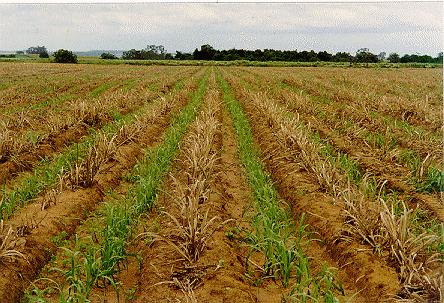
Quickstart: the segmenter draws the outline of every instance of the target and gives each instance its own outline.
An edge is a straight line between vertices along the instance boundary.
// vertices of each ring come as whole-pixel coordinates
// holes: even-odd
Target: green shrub
[[[102,53],[100,58],[103,59],[118,59],[114,54],[108,53]]]
[[[54,62],[59,63],[77,63],[77,56],[70,51],[62,49],[60,49],[53,54],[54,58]]]
[[[49,58],[49,55],[47,51],[46,51],[39,53],[39,58]]]

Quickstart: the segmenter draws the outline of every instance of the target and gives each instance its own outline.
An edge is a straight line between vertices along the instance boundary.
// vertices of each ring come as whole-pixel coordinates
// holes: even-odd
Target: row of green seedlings
[[[81,123],[86,124],[91,126],[104,119],[106,111],[101,111],[101,117],[97,114],[105,103],[94,100],[86,102],[84,100],[80,101],[73,95],[69,94],[65,94],[60,97],[52,99],[53,108],[50,109],[53,114],[48,114],[47,110],[44,117],[38,112],[34,114],[34,106],[29,109],[11,113],[2,120],[0,127],[2,130],[3,135],[0,139],[0,158],[4,161],[11,157],[13,157],[24,151],[29,151],[36,147],[42,141],[61,130]],[[62,118],[60,114],[60,108],[64,108],[64,113]],[[67,111],[75,113],[71,117]],[[20,130],[28,130],[24,133],[18,132]],[[42,118],[45,120],[42,124]]]
[[[318,78],[310,81],[313,88],[325,95],[330,99],[339,101],[346,100],[351,100],[360,107],[383,114],[387,117],[398,119],[400,118],[404,121],[413,120],[428,124],[438,122],[432,118],[438,118],[439,116],[429,110],[432,97],[429,91],[423,91],[413,96],[406,96],[406,94],[421,91],[410,85],[405,85],[400,84],[396,89],[404,86],[408,88],[407,91],[398,91],[394,96],[393,91],[393,83],[390,83],[390,87],[382,87],[371,85],[371,81],[360,82],[358,78],[344,86],[344,82],[339,84],[328,82],[332,79],[320,79]],[[394,81],[399,80],[403,83],[402,79],[393,79]],[[427,81],[434,81],[430,79]]]
[[[74,185],[80,185],[91,186],[93,178],[97,173],[101,163],[113,156],[112,148],[113,144],[118,146],[135,137],[140,131],[146,121],[142,120],[138,123],[133,123],[146,115],[144,113],[155,105],[164,103],[164,97],[155,98],[156,101],[147,102],[142,106],[136,110],[125,115],[116,116],[114,121],[108,123],[98,130],[92,128],[89,135],[83,138],[80,142],[67,147],[59,154],[54,156],[53,159],[47,158],[41,161],[31,174],[25,174],[14,181],[12,185],[8,188],[3,184],[0,203],[0,219],[5,219],[9,218],[17,207],[23,207],[42,192],[49,189],[50,187],[57,188],[56,184],[60,184],[67,172],[72,172],[70,179]],[[183,84],[182,81],[178,81],[172,92],[179,91]],[[74,175],[84,175],[87,179],[81,177],[82,181]],[[97,142],[101,143],[95,148]]]
[[[303,107],[303,111],[314,115],[324,120],[328,118],[329,121],[333,120],[337,123],[335,129],[340,131],[344,135],[353,138],[357,136],[370,146],[381,151],[389,161],[394,160],[410,169],[410,174],[409,181],[418,191],[427,193],[440,192],[444,191],[444,172],[439,167],[439,160],[434,157],[429,153],[423,158],[414,150],[399,147],[397,138],[393,135],[389,128],[385,128],[385,133],[376,132],[370,131],[360,127],[349,118],[349,115],[342,115],[338,118],[326,112],[332,112],[319,109],[308,100],[316,101],[316,104],[323,104],[330,101],[326,98],[308,94],[298,90],[299,94],[295,94],[296,89],[292,86],[283,82],[278,85],[285,89],[279,92],[279,96],[283,98],[288,107],[296,108],[299,112],[300,106],[295,106],[294,97],[302,102],[311,104]],[[412,130],[408,132],[417,136],[419,130]],[[252,87],[251,83],[247,82],[249,87]],[[373,113],[368,113],[368,115],[373,117]],[[353,111],[353,116],[358,111]],[[373,121],[372,117],[369,121]]]
[[[18,95],[8,96],[11,104],[15,106],[8,107],[2,112],[8,119],[14,119],[14,114],[25,114],[30,117],[35,118],[42,114],[45,109],[47,112],[53,110],[57,105],[61,105],[66,101],[74,98],[80,94],[84,97],[89,96],[88,92],[96,86],[96,81],[107,81],[116,75],[104,78],[102,74],[95,74],[93,79],[81,78],[77,76],[74,81],[69,79],[70,75],[57,76],[57,80],[53,79],[47,79],[41,83],[34,81],[33,84],[34,90],[32,91],[27,90],[20,93],[18,88],[14,92]],[[58,81],[63,81],[64,85],[60,85]],[[26,84],[31,82],[28,78]]]
[[[425,111],[428,107],[423,105],[428,102],[428,96],[420,99],[416,98],[415,102],[409,102],[399,96],[394,96],[388,99],[389,94],[385,93],[377,102],[368,99],[374,98],[376,94],[372,94],[366,88],[362,89],[356,88],[356,81],[351,85],[344,86],[342,85],[330,85],[327,79],[319,79],[319,77],[312,77],[311,81],[304,81],[286,76],[277,80],[284,84],[304,91],[308,94],[324,100],[326,104],[331,104],[337,102],[343,103],[346,102],[355,111],[355,115],[360,114],[368,117],[372,116],[387,126],[391,125],[396,127],[396,122],[404,122],[411,127],[421,132],[421,127],[411,125],[408,121],[416,120],[430,125],[430,113]],[[378,95],[384,93],[379,90]],[[386,107],[390,104],[390,108]]]
[[[310,272],[309,259],[303,252],[303,246],[306,239],[305,225],[303,223],[304,215],[301,216],[299,222],[295,224],[289,210],[284,208],[284,203],[280,201],[270,176],[264,169],[260,159],[260,154],[254,144],[252,130],[239,102],[235,98],[228,83],[218,73],[218,79],[224,93],[224,102],[231,115],[239,144],[239,156],[242,164],[245,168],[250,186],[253,192],[255,213],[251,220],[252,231],[247,234],[247,242],[250,248],[250,252],[247,263],[248,266],[253,266],[253,274],[249,275],[255,280],[254,272],[259,271],[261,280],[269,278],[279,279],[284,287],[292,287],[286,299],[290,301],[305,302],[312,301],[337,302],[334,292],[337,286],[332,271],[326,268],[314,275]],[[258,253],[263,255],[264,264],[259,264],[253,260],[253,256]]]
[[[158,98],[148,105],[138,111],[132,122],[126,122],[114,133],[107,133],[100,131],[96,134],[95,143],[87,148],[86,154],[84,158],[79,158],[77,148],[77,155],[73,163],[68,163],[68,171],[64,172],[64,168],[61,169],[57,180],[54,180],[53,189],[47,191],[45,197],[42,201],[42,210],[48,208],[53,204],[57,203],[57,196],[68,186],[72,188],[83,187],[83,188],[90,187],[94,182],[95,176],[101,172],[103,165],[116,155],[119,146],[138,140],[145,127],[154,123],[159,116],[162,116],[171,110],[171,103],[166,100],[174,95],[170,93],[170,96]],[[20,233],[20,227],[14,228],[10,225],[6,224],[1,219],[0,242],[0,262],[12,261],[17,258],[26,258],[20,251],[23,249],[25,242]],[[182,86],[181,81],[175,90],[179,90]],[[35,227],[34,223],[30,225],[26,223],[28,227]]]
[[[133,235],[133,229],[137,224],[138,218],[145,212],[152,208],[156,200],[162,181],[167,174],[177,153],[178,145],[193,119],[202,102],[205,93],[208,76],[208,71],[199,82],[197,90],[192,96],[191,100],[173,120],[163,137],[163,143],[153,148],[147,148],[143,159],[136,164],[131,175],[125,178],[132,183],[126,195],[122,198],[112,200],[113,195],[108,195],[108,201],[98,210],[94,220],[93,229],[88,237],[82,238],[75,238],[74,249],[63,248],[66,252],[67,268],[54,268],[53,270],[59,272],[63,275],[63,283],[53,282],[55,286],[50,286],[42,290],[36,287],[27,294],[28,302],[34,302],[38,300],[45,302],[45,294],[56,291],[59,295],[59,301],[64,302],[87,302],[93,287],[111,284],[115,288],[118,298],[119,294],[118,283],[115,278],[129,255],[126,248],[128,243]]]
[[[435,162],[430,155],[426,156],[423,160],[416,152],[405,149],[399,149],[396,154],[399,163],[406,164],[411,170],[411,175],[410,180],[419,191],[428,192],[442,192],[444,189],[444,173],[436,168]],[[334,148],[325,139],[321,139],[318,133],[314,132],[311,138],[318,143],[318,145],[322,146],[321,153],[323,157],[327,158],[344,171],[347,175],[348,179],[358,184],[364,176],[359,166],[355,161],[351,159],[345,154],[335,152]],[[292,94],[287,96],[286,91],[281,91],[279,96],[284,96],[284,107],[292,108],[299,111],[300,106],[294,106],[294,97],[300,98]],[[364,131],[360,128],[356,128],[356,125],[349,121],[346,124],[354,128],[354,131],[348,131],[347,135],[352,137],[357,135],[361,136]],[[241,80],[246,87],[251,90],[258,90],[257,86],[253,87],[252,83]],[[307,106],[303,108],[305,113],[307,108],[311,114],[317,114],[311,110],[312,106]],[[379,138],[382,138],[382,135],[375,135]],[[395,155],[391,154],[391,158]],[[327,179],[325,183],[329,183]]]
[[[323,148],[319,141],[311,140],[310,130],[304,126],[297,116],[289,115],[288,111],[267,99],[263,94],[257,94],[252,97],[254,103],[264,117],[269,121],[269,125],[277,129],[275,133],[278,141],[283,145],[288,157],[301,160],[305,169],[317,177],[319,183],[326,191],[342,195],[345,202],[345,230],[347,235],[352,235],[370,245],[382,254],[383,249],[391,261],[395,263],[405,292],[399,295],[415,297],[422,296],[434,298],[440,294],[441,288],[439,284],[442,276],[438,269],[439,255],[436,251],[441,239],[435,234],[423,229],[419,234],[415,230],[413,216],[413,210],[409,210],[403,200],[392,199],[387,195],[383,195],[383,183],[379,186],[368,174],[355,179],[354,164],[348,172],[348,178],[344,177],[340,168],[343,157],[339,153],[334,162],[331,155],[326,159],[322,152]]]
[[[121,112],[130,111],[142,105],[147,100],[151,100],[159,93],[148,90],[136,92],[128,92],[121,90],[99,99],[95,98],[88,101],[75,99],[69,102],[65,107],[63,114],[45,115],[46,119],[42,129],[42,119],[33,122],[24,111],[14,115],[14,119],[9,119],[1,122],[0,129],[3,129],[0,133],[0,163],[5,161],[11,158],[16,160],[18,155],[24,152],[29,153],[33,151],[43,141],[52,135],[57,134],[68,128],[84,126],[88,127],[99,127],[104,122],[111,119],[118,120],[121,116]],[[10,128],[16,129],[21,125],[28,130],[19,137],[17,137],[17,131],[11,131]],[[176,81],[178,75],[174,75],[165,80],[172,84]],[[156,83],[160,80],[150,80],[150,83]],[[59,112],[59,107],[54,109]]]
[[[185,178],[176,178],[171,175],[174,186],[171,197],[175,204],[172,210],[164,213],[171,219],[171,228],[167,228],[156,234],[151,233],[145,234],[157,240],[164,241],[176,251],[185,263],[183,267],[200,270],[196,263],[204,252],[215,231],[223,224],[218,216],[209,216],[212,209],[211,198],[211,186],[214,179],[214,172],[217,159],[217,155],[212,148],[218,131],[219,123],[216,116],[218,107],[216,91],[209,91],[206,98],[205,107],[191,127],[190,133],[184,141],[182,154],[187,155],[181,166],[185,174]],[[176,285],[184,294],[187,302],[198,302],[193,291],[200,284],[198,280],[184,276],[180,278],[176,278],[168,282]]]
[[[390,161],[394,159],[400,164],[410,169],[409,181],[418,191],[427,193],[440,192],[444,191],[444,172],[439,167],[440,158],[434,157],[429,153],[423,158],[419,155],[417,151],[406,148],[399,147],[399,139],[394,135],[389,126],[383,128],[385,132],[371,131],[360,126],[353,122],[350,116],[350,111],[346,115],[342,114],[337,118],[331,114],[331,110],[323,110],[310,106],[308,110],[323,120],[328,119],[336,122],[336,129],[341,133],[350,137],[357,137],[373,148],[380,150],[385,159]],[[419,138],[425,134],[423,130],[419,127],[412,127],[407,121],[397,121],[394,118],[392,122],[385,122],[385,124],[392,124],[396,128],[400,128],[404,130],[412,137]],[[358,112],[368,118],[363,119],[356,116],[357,121],[363,120],[375,123],[375,118],[377,118],[377,113],[371,111],[366,107],[360,110],[353,110],[351,114],[355,116]],[[308,94],[303,95],[311,100],[317,100],[321,98]],[[293,87],[282,83],[285,88],[294,91]],[[294,94],[291,94],[285,98],[289,101],[294,98]],[[433,137],[431,140],[437,141]]]

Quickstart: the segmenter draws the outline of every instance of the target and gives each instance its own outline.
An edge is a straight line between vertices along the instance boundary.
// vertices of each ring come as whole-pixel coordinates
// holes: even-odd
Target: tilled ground
[[[337,238],[343,226],[343,220],[341,216],[342,207],[339,200],[323,192],[316,180],[312,175],[300,167],[295,160],[285,157],[286,152],[276,140],[275,134],[276,130],[271,127],[266,117],[261,116],[256,104],[238,93],[238,98],[244,106],[254,130],[256,143],[261,147],[262,154],[267,168],[276,183],[280,195],[292,206],[295,218],[302,213],[306,213],[307,221],[313,229],[314,236],[319,238],[316,245],[311,246],[313,255],[322,256],[332,263],[332,267],[337,266],[340,279],[351,289],[364,289],[365,296],[360,299],[369,302],[376,302],[396,293],[399,288],[396,272],[383,260],[374,255],[363,246],[354,241],[347,243],[339,242]]]
[[[104,198],[105,192],[116,187],[122,182],[122,178],[134,165],[143,154],[142,147],[158,143],[161,138],[160,134],[167,128],[172,115],[183,107],[188,97],[184,95],[185,91],[163,101],[166,110],[160,111],[149,125],[141,125],[142,129],[135,142],[130,141],[118,148],[116,156],[103,167],[90,188],[70,190],[64,190],[48,203],[46,195],[41,196],[32,204],[20,210],[8,223],[19,230],[23,230],[20,239],[25,239],[25,246],[21,250],[26,256],[26,260],[17,260],[13,263],[0,264],[2,268],[0,276],[0,302],[13,302],[18,300],[23,291],[36,276],[41,268],[48,262],[57,249],[53,242],[54,237],[64,233],[64,239],[68,238],[75,232],[76,228],[87,216]],[[158,102],[154,104],[158,106],[162,104]]]
[[[407,199],[412,209],[418,206],[429,211],[440,220],[444,222],[444,211],[443,202],[439,194],[430,194],[418,192],[409,182],[407,178],[413,174],[406,166],[401,165],[394,160],[395,154],[392,156],[384,154],[381,150],[370,146],[356,133],[352,133],[345,135],[338,132],[336,122],[329,120],[329,116],[321,118],[315,115],[307,102],[300,102],[297,96],[292,95],[294,102],[288,103],[289,100],[288,96],[282,99],[278,96],[271,100],[283,104],[287,104],[289,109],[299,117],[305,124],[310,126],[312,130],[317,132],[324,139],[332,145],[337,151],[348,155],[357,162],[363,171],[370,172],[375,176],[381,180],[387,180],[387,188],[394,190],[398,192]],[[409,144],[400,146],[408,148],[413,146],[417,152],[425,157],[429,154],[436,158],[440,154],[441,147],[433,145],[433,147],[424,142],[409,140]]]
[[[246,169],[239,158],[241,147],[233,123],[233,118],[222,101],[226,93],[221,83],[217,84],[215,75],[222,75],[244,110],[253,131],[254,145],[258,148],[264,168],[270,175],[283,209],[289,209],[295,223],[305,216],[306,232],[303,245],[304,253],[310,258],[310,274],[314,276],[325,268],[331,269],[334,274],[334,294],[342,302],[379,302],[393,299],[400,292],[399,267],[394,262],[356,239],[344,236],[344,202],[340,195],[335,195],[322,187],[314,174],[301,164],[302,151],[290,150],[279,133],[279,120],[265,116],[260,104],[231,70],[223,68],[211,72],[203,103],[179,146],[179,152],[151,210],[137,218],[137,227],[126,244],[127,259],[119,263],[119,273],[113,276],[119,292],[107,282],[96,283],[88,297],[93,302],[291,302],[292,292],[300,273],[292,273],[289,287],[284,287],[277,275],[266,276],[260,269],[265,257],[252,249],[247,235],[254,228],[251,220],[254,216],[253,196]],[[115,154],[101,168],[90,187],[84,188],[75,187],[45,192],[29,205],[18,210],[6,223],[12,225],[19,238],[17,248],[27,257],[0,263],[0,302],[19,302],[25,291],[65,285],[66,276],[62,273],[70,268],[68,249],[73,249],[79,239],[88,237],[97,242],[94,226],[100,219],[102,207],[112,197],[125,197],[132,188],[127,176],[138,160],[144,157],[143,148],[159,146],[163,141],[163,134],[174,121],[173,117],[190,101],[190,92],[196,91],[196,81],[193,77],[179,92],[169,93],[173,86],[157,87],[164,91],[157,100],[148,122],[140,126],[137,136],[119,145]],[[388,180],[387,186],[413,198],[409,203],[419,203],[422,207],[430,209],[438,219],[443,220],[442,206],[435,196],[418,193],[401,178],[407,169],[394,165],[379,155],[378,151],[353,138],[343,138],[335,133],[335,127],[311,115],[300,115],[299,120],[308,124],[336,149],[356,160],[362,168],[373,173],[379,178]],[[178,201],[193,194],[181,191],[181,184],[198,184],[208,189],[198,202],[208,209],[207,218],[215,218],[208,228],[212,231],[197,260],[190,262],[172,243],[179,243],[171,216],[178,218],[181,211]],[[216,160],[203,183],[192,183],[194,171],[191,165],[190,138],[198,138],[199,123],[211,107],[216,126],[209,153]],[[68,142],[76,142],[87,132],[88,128],[72,133],[68,131],[42,149],[42,156],[54,155]],[[0,169],[0,178],[10,179],[13,174],[6,162]],[[58,292],[53,290],[43,296],[49,302],[59,302]],[[31,169],[38,159],[36,155],[23,170]],[[15,78],[8,77],[9,85],[14,85]],[[269,102],[282,103],[271,96]],[[50,72],[57,74],[64,71],[56,69]],[[300,111],[289,107],[294,115]],[[194,77],[199,78],[203,75],[202,70]],[[55,266],[63,271],[54,271]]]

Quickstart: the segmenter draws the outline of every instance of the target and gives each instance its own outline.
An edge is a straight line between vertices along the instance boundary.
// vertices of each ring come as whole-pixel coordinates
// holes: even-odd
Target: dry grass
[[[351,238],[355,238],[360,239],[374,248],[375,252],[380,254],[382,250],[380,243],[384,240],[380,238],[383,237],[377,205],[368,203],[366,197],[360,192],[350,188],[344,192],[343,197],[345,202],[344,217],[344,233],[341,235],[343,240],[351,240]]]
[[[149,111],[146,111],[137,115],[132,123],[127,124],[125,123],[119,130],[116,137],[115,141],[117,146],[120,146],[129,142],[133,141],[137,141],[140,135],[146,127],[152,124],[158,118],[163,116],[169,112],[172,108],[171,104],[167,102],[165,97],[160,97],[153,101],[154,105],[149,107]]]
[[[16,233],[11,226],[4,224],[3,220],[0,221],[0,262],[10,261],[19,258],[26,258],[17,248],[23,247],[25,240],[18,238]]]
[[[175,186],[176,190],[174,194],[176,206],[180,212],[176,215],[166,212],[166,214],[170,217],[173,227],[165,230],[165,234],[162,238],[166,240],[175,250],[191,264],[197,261],[205,249],[209,240],[220,225],[215,223],[221,219],[217,216],[209,217],[210,206],[207,204],[201,204],[201,202],[207,199],[209,194],[204,185],[205,181],[197,181],[190,185],[185,185],[175,179]]]
[[[115,142],[116,135],[110,138],[109,138],[104,134],[102,133],[96,143],[96,145],[90,147],[87,156],[81,162],[77,161],[71,168],[67,175],[67,180],[71,185],[71,187],[79,186],[82,187],[88,187],[92,185],[94,181],[94,177],[100,172],[101,165],[105,163],[115,155],[117,151],[117,148]]]
[[[10,135],[10,131],[5,129],[0,132],[0,163],[4,162],[8,160],[12,154],[14,149],[14,143]]]
[[[253,96],[253,100],[261,114],[267,118],[269,126],[275,128],[276,139],[293,159],[299,159],[300,163],[306,170],[311,172],[315,175],[320,186],[324,189],[336,195],[339,193],[338,189],[341,188],[341,184],[345,184],[344,178],[342,178],[337,167],[330,162],[323,159],[319,154],[320,146],[309,139],[310,128],[303,126],[298,117],[290,117],[285,114],[286,110],[273,102],[270,102],[265,94],[260,93]]]
[[[404,290],[406,294],[414,294],[417,296],[424,296],[428,299],[436,299],[442,291],[439,285],[439,281],[443,279],[442,273],[434,271],[440,262],[439,254],[429,254],[426,249],[438,240],[436,236],[425,232],[416,236],[412,231],[411,220],[413,210],[408,210],[403,202],[403,213],[398,217],[395,215],[393,207],[388,207],[386,203],[382,200],[383,209],[380,213],[381,222],[384,233],[384,238],[383,246],[389,249],[389,258],[396,263],[400,272],[399,276],[403,284]]]
[[[100,108],[104,107],[103,103],[99,102],[92,103],[83,101],[79,102],[73,103],[74,110],[74,114],[77,119],[86,125],[91,126],[98,125],[102,119],[103,113]]]
[[[399,278],[403,288],[400,293],[401,301],[410,300],[421,302],[442,302],[443,282],[443,271],[440,265],[439,253],[430,253],[427,249],[439,240],[437,236],[426,232],[419,234],[413,233],[412,219],[413,209],[408,209],[403,201],[398,201],[402,209],[401,214],[396,214],[394,205],[389,203],[379,196],[371,200],[362,193],[364,189],[358,189],[351,186],[343,193],[345,204],[344,216],[345,220],[344,232],[342,235],[343,239],[357,238],[370,245],[378,253],[387,257],[397,270]]]
[[[395,266],[399,272],[399,276],[404,289],[402,295],[406,297],[418,296],[436,298],[442,290],[438,287],[443,275],[436,272],[439,260],[436,254],[431,255],[427,250],[429,246],[437,241],[436,236],[425,233],[417,236],[412,232],[411,211],[406,210],[398,219],[389,209],[386,201],[380,198],[384,182],[375,188],[367,174],[360,182],[360,187],[350,185],[340,173],[338,168],[321,157],[318,152],[322,146],[311,141],[309,137],[310,127],[304,127],[299,121],[298,117],[290,117],[285,114],[285,107],[280,107],[269,101],[266,94],[260,93],[246,99],[252,99],[256,107],[268,122],[268,127],[273,128],[276,140],[281,145],[278,149],[286,152],[277,154],[271,150],[267,150],[267,156],[273,158],[273,162],[279,162],[278,154],[288,164],[288,159],[300,160],[300,164],[308,171],[314,174],[322,188],[334,194],[342,194],[345,202],[344,219],[345,223],[344,232],[341,237],[346,240],[357,238],[371,246],[376,253],[386,256]],[[246,91],[241,88],[242,94],[247,95]],[[272,145],[269,149],[276,149],[276,145]],[[235,80],[232,85],[236,85]]]
[[[173,187],[170,198],[173,202],[171,209],[165,213],[171,223],[158,234],[149,233],[153,238],[164,242],[176,251],[186,266],[172,269],[171,281],[166,282],[176,285],[183,293],[187,302],[197,302],[193,289],[198,287],[204,276],[208,274],[207,267],[215,267],[211,265],[196,265],[199,259],[205,250],[214,233],[224,224],[218,216],[211,215],[213,206],[210,201],[211,189],[217,158],[213,146],[219,126],[216,116],[218,106],[215,91],[210,91],[207,96],[205,111],[201,112],[197,119],[190,127],[190,132],[184,141],[182,148],[184,159],[180,164],[185,173],[177,177],[171,176]]]
[[[166,230],[163,238],[178,252],[190,263],[196,262],[206,247],[208,241],[219,226],[216,222],[221,219],[216,216],[209,216],[211,206],[208,202],[211,192],[210,187],[216,160],[216,154],[212,152],[212,147],[219,123],[215,117],[215,102],[214,93],[208,95],[208,103],[209,105],[193,124],[191,133],[186,139],[183,148],[186,157],[182,164],[186,172],[186,176],[185,180],[180,180],[172,177],[174,188],[172,195],[175,205],[176,214],[169,212],[165,213],[170,217],[173,227]]]

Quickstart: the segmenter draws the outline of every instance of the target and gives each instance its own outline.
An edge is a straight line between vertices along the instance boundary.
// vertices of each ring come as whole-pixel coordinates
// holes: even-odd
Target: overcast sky
[[[354,54],[357,49],[364,47],[375,53],[381,52],[416,53],[435,55],[442,50],[443,7],[441,2],[386,2],[382,3],[167,3],[123,4],[0,4],[0,50],[12,50],[25,49],[30,46],[45,45],[50,51],[62,48],[73,50],[112,49],[127,50],[132,48],[141,49],[150,44],[161,44],[170,52],[179,51],[191,51],[203,44],[209,44],[218,49],[242,48],[254,50],[268,48],[287,50],[326,50],[330,52],[346,51]]]

